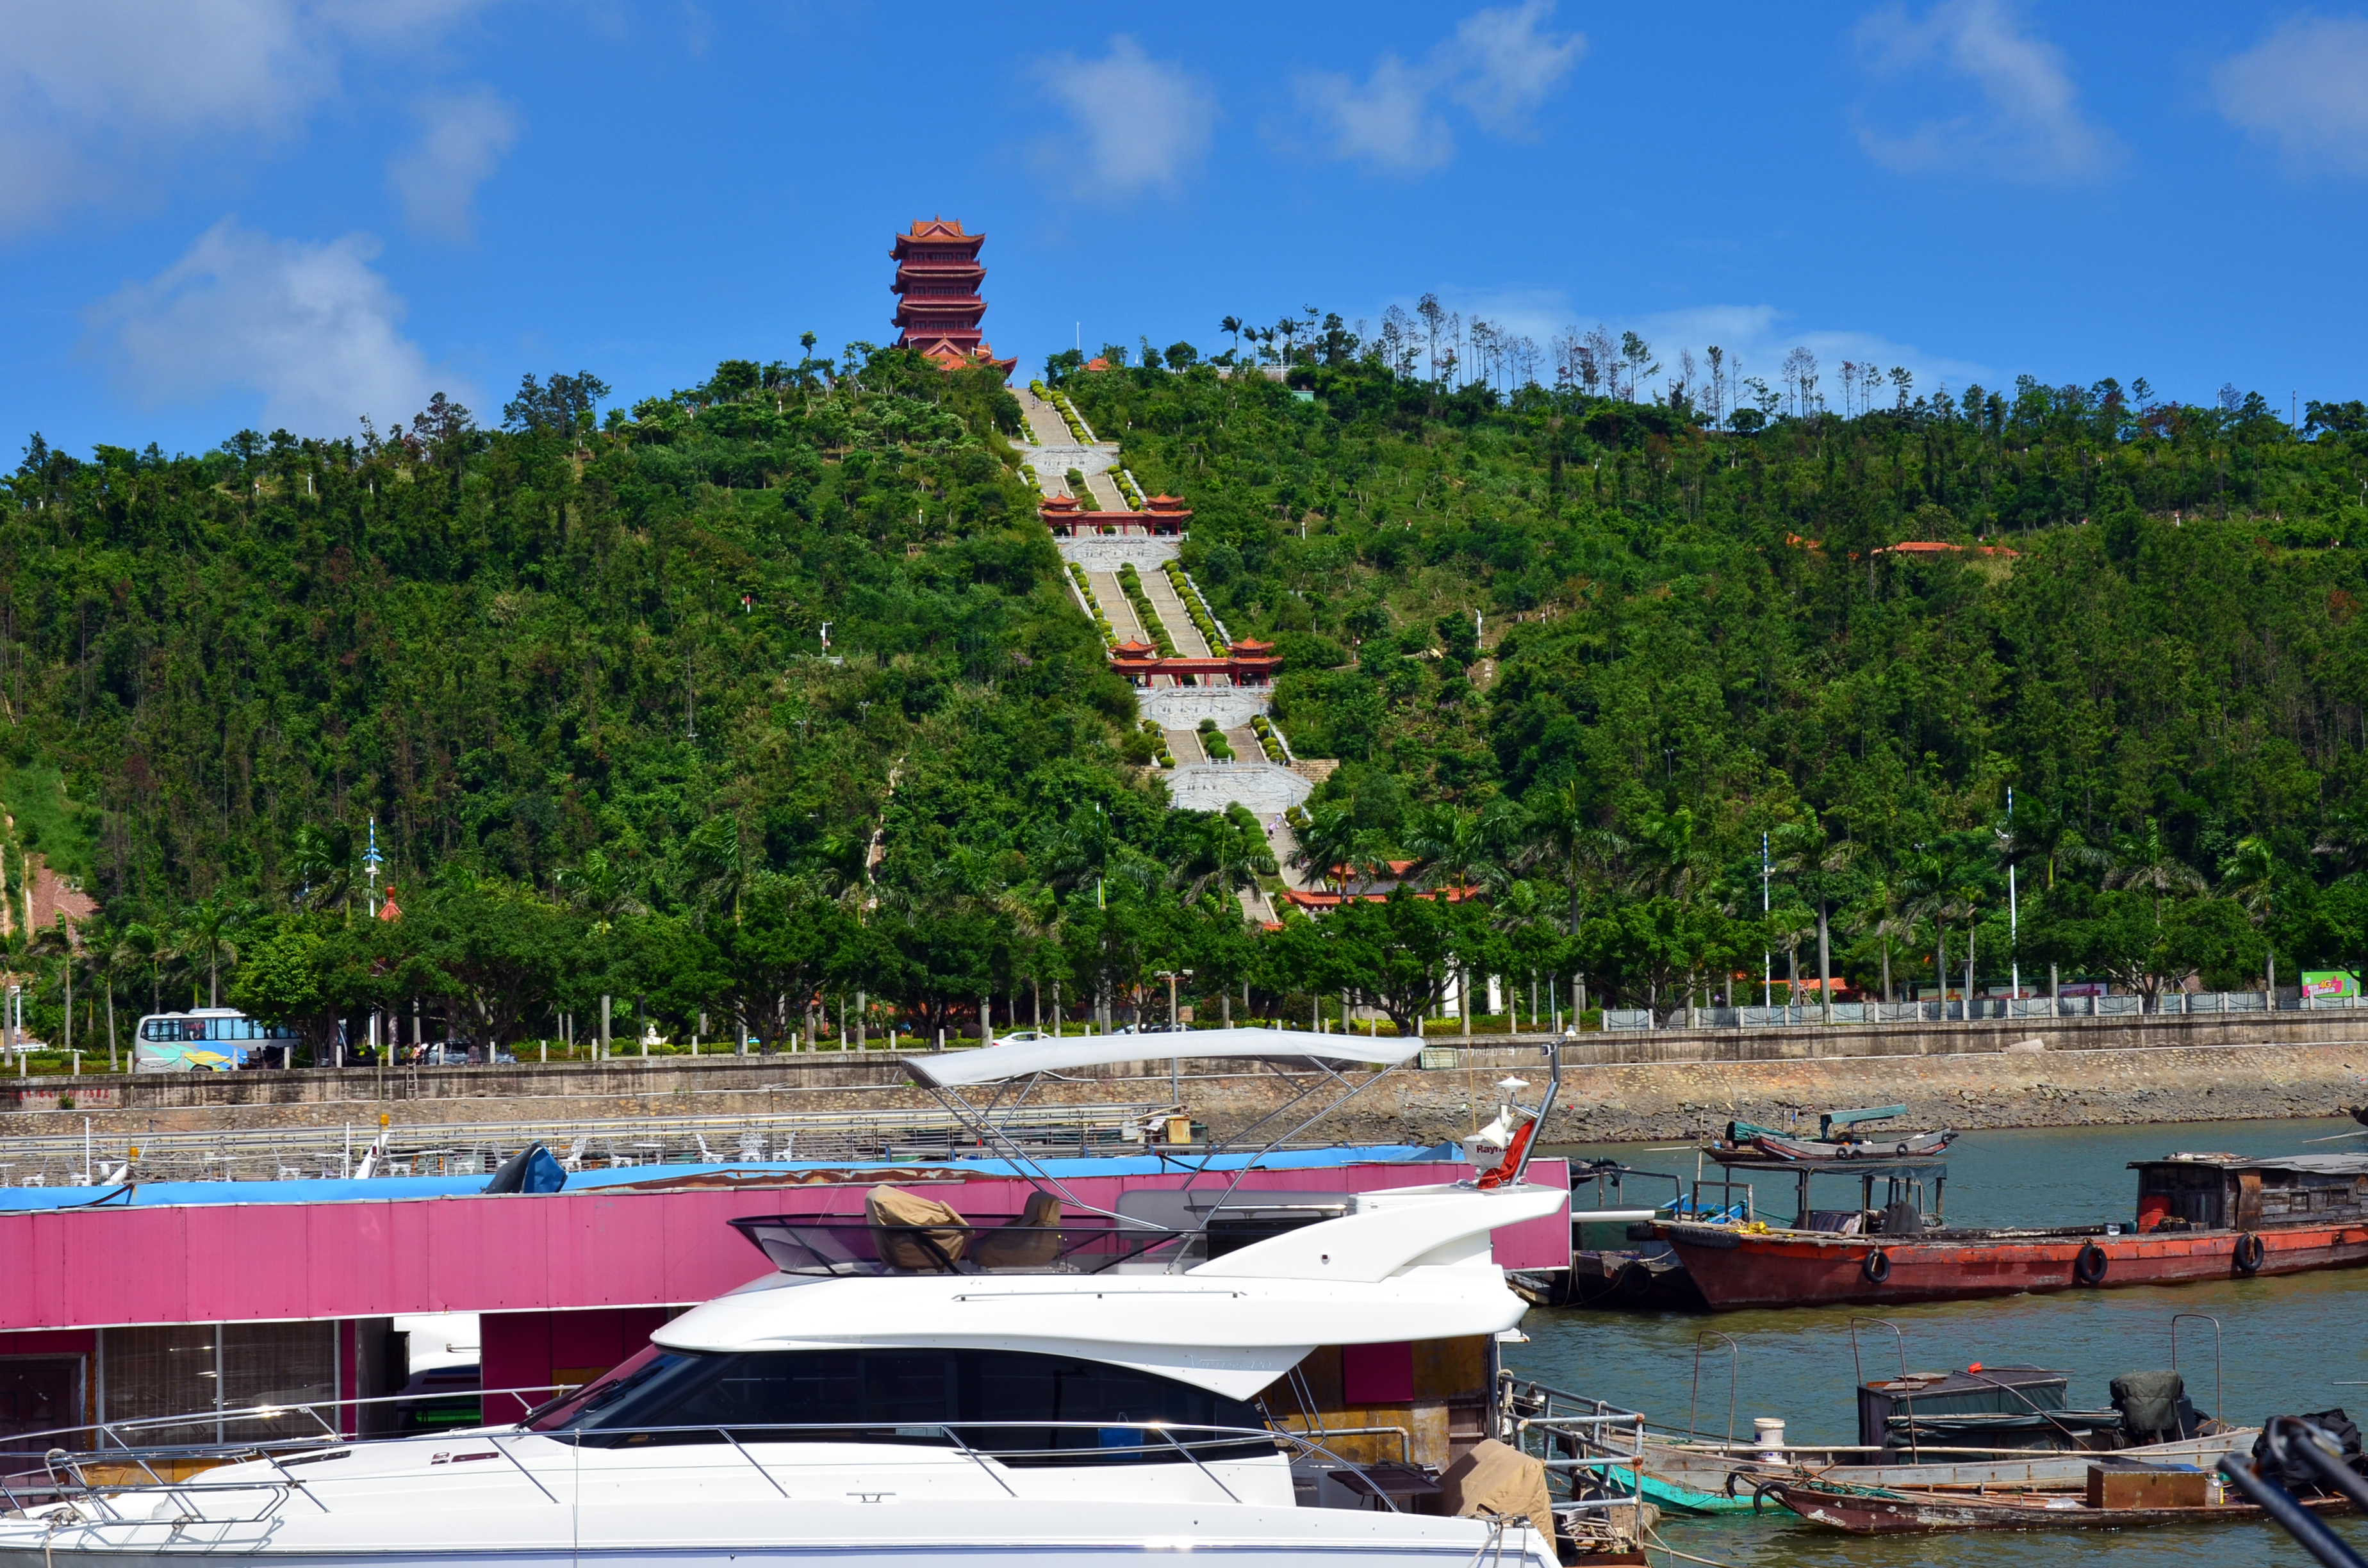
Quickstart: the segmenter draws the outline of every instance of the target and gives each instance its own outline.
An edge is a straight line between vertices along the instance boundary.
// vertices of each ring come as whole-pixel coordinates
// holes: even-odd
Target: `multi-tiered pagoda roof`
[[[900,299],[892,324],[900,328],[899,346],[918,348],[925,356],[949,369],[975,364],[995,364],[1007,377],[1016,367],[1016,359],[996,359],[979,327],[987,305],[980,293],[985,270],[976,258],[985,235],[965,233],[960,222],[935,218],[914,222],[909,232],[894,235],[891,256],[898,264],[892,290]]]

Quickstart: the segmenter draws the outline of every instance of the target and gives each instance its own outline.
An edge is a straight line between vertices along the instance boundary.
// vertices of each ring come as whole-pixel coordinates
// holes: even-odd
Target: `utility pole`
[[[2009,858],[2009,886],[2010,991],[2010,995],[2019,999],[2021,994],[2019,971],[2019,915],[2017,891],[2016,861]],[[2013,829],[2013,790],[2010,785],[2007,788],[2008,829],[2010,840]]]
[[[1764,922],[1770,912],[1770,868],[1769,834],[1763,830],[1762,840],[1762,910]],[[1763,1008],[1772,1008],[1772,950],[1763,948]]]

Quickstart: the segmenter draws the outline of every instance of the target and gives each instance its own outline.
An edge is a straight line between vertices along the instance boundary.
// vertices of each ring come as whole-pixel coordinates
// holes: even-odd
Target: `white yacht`
[[[108,1430],[50,1455],[51,1489],[0,1517],[0,1568],[233,1562],[278,1565],[450,1564],[456,1568],[682,1567],[862,1558],[883,1565],[1042,1553],[1081,1564],[1207,1550],[1244,1562],[1553,1568],[1558,1560],[1541,1474],[1453,1517],[1410,1466],[1346,1460],[1315,1431],[1290,1429],[1290,1390],[1315,1347],[1482,1340],[1491,1346],[1524,1312],[1490,1255],[1494,1228],[1555,1213],[1567,1195],[1519,1179],[1537,1119],[1508,1096],[1506,1112],[1469,1145],[1488,1165],[1475,1181],[1348,1195],[1294,1210],[1213,1169],[1109,1211],[1078,1202],[1048,1175],[1021,1215],[967,1214],[941,1199],[951,1187],[869,1189],[861,1214],[735,1221],[775,1266],[766,1276],[671,1320],[626,1363],[509,1426],[401,1439],[249,1445],[199,1457],[142,1451],[138,1435]],[[1143,1040],[1026,1042],[906,1062],[915,1080],[996,1131],[994,1106],[1017,1104],[1048,1074],[1139,1057]],[[1191,1055],[1263,1059],[1313,1069],[1351,1095],[1349,1063],[1403,1062],[1420,1043],[1239,1029],[1193,1037]],[[995,1091],[986,1108],[962,1098],[973,1086]]]

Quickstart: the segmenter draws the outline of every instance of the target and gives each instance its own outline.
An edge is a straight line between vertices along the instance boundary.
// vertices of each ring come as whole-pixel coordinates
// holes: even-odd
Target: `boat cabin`
[[[1918,1447],[2057,1449],[2071,1447],[2113,1448],[2121,1421],[2119,1411],[2073,1411],[2068,1404],[2069,1376],[2066,1371],[2029,1367],[1993,1366],[1961,1371],[1913,1373],[1862,1383],[1858,1390],[1859,1442],[1863,1446],[1906,1451]],[[2100,1434],[2100,1441],[2083,1441],[2091,1429]]]
[[[1389,1207],[1389,1197],[1312,1191],[1149,1189],[1121,1194],[1113,1214],[1065,1212],[1054,1194],[1038,1193],[1020,1214],[962,1212],[940,1198],[880,1186],[867,1192],[863,1215],[743,1217],[730,1222],[784,1274],[802,1277],[955,1275],[963,1277],[1180,1274],[1292,1230]],[[1322,1439],[1341,1460],[1407,1478],[1409,1493],[1427,1489],[1410,1478],[1448,1467],[1495,1430],[1499,1362],[1493,1335],[1459,1335],[1437,1338],[1316,1346],[1284,1374],[1247,1397],[1262,1422]],[[1327,1506],[1367,1506],[1327,1497]]]
[[[2227,1153],[2180,1153],[2159,1160],[2134,1162],[2128,1166],[2140,1174],[2135,1226],[2142,1232],[2186,1230],[2255,1230],[2269,1226],[2368,1219],[2368,1154],[2326,1154],[2253,1159]]]

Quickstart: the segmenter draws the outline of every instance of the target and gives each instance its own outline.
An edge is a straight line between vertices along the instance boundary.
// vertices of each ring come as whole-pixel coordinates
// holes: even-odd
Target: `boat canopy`
[[[2232,1173],[2278,1172],[2323,1176],[2368,1176],[2368,1154],[2338,1153],[2254,1157],[2215,1153],[2180,1153],[2156,1159],[2128,1162],[2127,1169],[2143,1171],[2167,1166],[2203,1165]]]
[[[903,1065],[916,1084],[938,1088],[997,1083],[1041,1074],[1175,1057],[1301,1063],[1326,1068],[1362,1065],[1398,1066],[1418,1055],[1424,1042],[1418,1038],[1381,1038],[1253,1028],[1139,1035],[1100,1035],[1019,1042],[903,1059]]]

